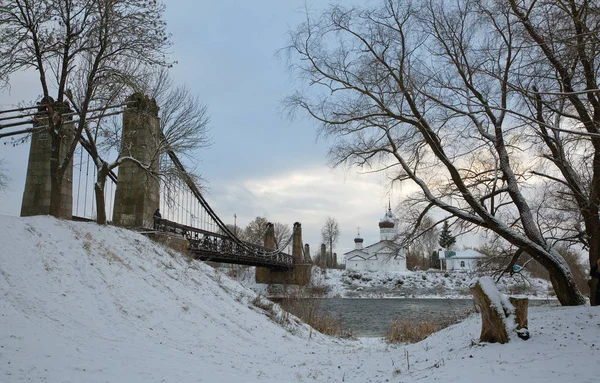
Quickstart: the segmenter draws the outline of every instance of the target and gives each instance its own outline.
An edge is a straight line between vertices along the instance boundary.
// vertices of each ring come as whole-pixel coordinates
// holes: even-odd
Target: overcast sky
[[[287,70],[285,60],[277,56],[277,51],[286,45],[288,31],[302,21],[305,5],[317,11],[323,2],[315,0],[276,0],[200,2],[179,0],[167,3],[166,19],[174,42],[173,59],[179,62],[171,71],[175,81],[191,88],[208,107],[213,146],[199,153],[201,161],[197,170],[209,182],[207,200],[225,222],[232,223],[234,213],[238,216],[238,226],[243,227],[257,215],[292,225],[296,220],[302,223],[305,243],[310,243],[313,254],[320,243],[320,229],[328,215],[340,222],[341,235],[336,251],[340,254],[352,249],[357,226],[361,226],[361,234],[367,245],[379,240],[378,223],[391,196],[392,204],[400,198],[400,191],[389,192],[384,177],[376,175],[358,175],[356,169],[330,169],[327,164],[328,141],[316,140],[317,124],[309,119],[288,120],[281,111],[281,100],[299,85]],[[5,160],[12,182],[8,192],[0,196],[0,214],[19,215],[30,144],[13,147],[4,140],[0,145],[0,158]],[[12,89],[0,91],[0,110],[21,102],[33,102],[41,92],[34,72],[14,76],[11,80]]]

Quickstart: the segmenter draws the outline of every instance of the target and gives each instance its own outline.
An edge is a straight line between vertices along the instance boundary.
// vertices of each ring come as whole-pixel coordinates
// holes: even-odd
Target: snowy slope
[[[270,319],[266,312],[253,306],[254,293],[200,262],[188,262],[184,257],[153,243],[141,235],[122,229],[56,220],[49,217],[18,218],[0,215],[0,382],[361,382],[427,382],[441,380],[448,382],[597,382],[597,356],[600,349],[600,310],[588,307],[549,309],[534,309],[530,316],[531,340],[516,340],[507,345],[481,345],[476,342],[480,328],[479,318],[474,317],[440,332],[417,344],[406,346],[388,346],[380,340],[341,341],[318,335],[293,320],[282,326]]]

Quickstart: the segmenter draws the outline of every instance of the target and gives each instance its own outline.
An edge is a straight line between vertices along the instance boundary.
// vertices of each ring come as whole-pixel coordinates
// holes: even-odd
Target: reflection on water
[[[319,299],[320,309],[342,319],[344,328],[348,329],[357,336],[368,337],[383,337],[394,319],[414,321],[426,320],[441,323],[446,323],[455,319],[461,319],[467,316],[474,308],[472,300],[468,299]]]

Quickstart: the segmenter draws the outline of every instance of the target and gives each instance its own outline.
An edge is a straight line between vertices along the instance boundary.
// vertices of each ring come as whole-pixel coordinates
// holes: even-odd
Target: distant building
[[[379,222],[380,234],[380,241],[363,248],[363,238],[360,238],[360,232],[354,240],[355,244],[355,249],[344,254],[345,261],[347,270],[358,271],[389,271],[396,272],[407,271],[406,264],[406,251],[393,241],[398,235],[398,220],[389,208],[387,212]]]
[[[445,269],[448,271],[475,271],[477,268],[477,262],[486,256],[472,249],[457,251],[451,251],[440,249],[438,252],[441,264],[445,264]]]

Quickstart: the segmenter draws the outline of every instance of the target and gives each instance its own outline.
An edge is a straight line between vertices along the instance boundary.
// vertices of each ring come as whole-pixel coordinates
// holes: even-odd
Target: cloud
[[[221,182],[211,186],[212,194],[206,197],[215,211],[227,222],[233,223],[233,215],[236,213],[238,226],[242,227],[257,216],[265,216],[270,220],[285,223],[291,226],[295,222],[301,222],[303,230],[303,241],[310,244],[313,253],[321,243],[320,230],[327,217],[333,217],[339,221],[341,234],[336,251],[339,255],[352,249],[357,226],[361,226],[361,235],[368,244],[379,240],[378,222],[385,212],[388,202],[388,197],[385,178],[380,174],[360,175],[353,171],[345,172],[340,169],[332,170],[325,166],[313,166],[308,169],[296,169],[260,177],[250,177]],[[392,201],[398,200],[413,188],[405,188],[401,195],[394,195]]]

